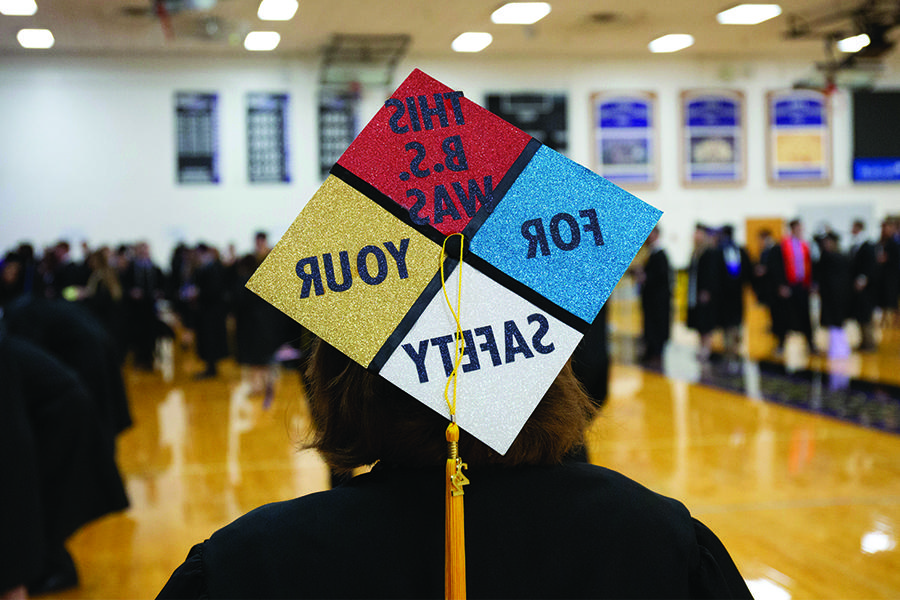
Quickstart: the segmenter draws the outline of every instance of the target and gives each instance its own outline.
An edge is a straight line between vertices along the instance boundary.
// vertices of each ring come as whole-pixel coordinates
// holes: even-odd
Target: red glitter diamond
[[[338,163],[407,209],[415,222],[427,223],[445,235],[461,232],[484,202],[490,202],[490,191],[497,186],[530,140],[530,136],[416,68],[405,80],[339,159]]]

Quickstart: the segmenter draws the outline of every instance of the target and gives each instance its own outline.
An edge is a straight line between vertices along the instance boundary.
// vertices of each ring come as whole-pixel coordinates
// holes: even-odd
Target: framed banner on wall
[[[247,94],[247,140],[248,178],[251,183],[286,183],[290,181],[289,163],[288,159],[287,124],[288,95],[283,93],[263,93],[253,92]]]
[[[744,98],[742,92],[731,90],[689,90],[681,93],[682,133],[682,172],[684,184],[688,186],[729,185],[743,184],[746,174]]]
[[[769,182],[774,185],[827,185],[831,179],[831,144],[829,107],[827,94],[816,90],[790,90],[772,91],[767,94],[767,120],[768,124],[767,157]]]
[[[593,169],[602,176],[620,185],[628,187],[655,187],[658,183],[658,149],[656,127],[656,95],[649,92],[600,92],[592,95],[593,156]]]
[[[176,126],[177,182],[182,183],[219,183],[220,179],[218,160],[218,95],[213,93],[176,92]]]
[[[358,133],[358,117],[359,93],[351,89],[328,87],[320,89],[318,97],[319,162],[319,174],[323,180],[327,177],[333,165],[349,146]]]
[[[486,95],[486,109],[524,131],[552,149],[563,154],[568,151],[567,134],[567,97],[563,94],[525,92],[527,93],[491,93]]]

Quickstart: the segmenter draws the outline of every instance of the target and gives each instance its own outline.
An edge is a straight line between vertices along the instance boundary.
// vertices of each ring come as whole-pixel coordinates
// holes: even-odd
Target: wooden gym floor
[[[693,337],[678,324],[662,372],[634,365],[632,340],[640,317],[628,293],[613,296],[610,325],[615,340],[609,400],[587,434],[591,462],[613,468],[661,493],[680,499],[724,541],[758,600],[900,598],[900,434],[877,429],[760,398],[758,392],[736,393],[705,383],[704,368],[692,360]],[[191,352],[175,348],[171,373],[125,371],[135,425],[119,438],[119,460],[131,501],[130,510],[98,520],[76,533],[67,544],[79,568],[81,586],[52,598],[153,598],[191,547],[228,522],[259,505],[327,488],[330,475],[315,453],[299,450],[307,422],[302,387],[295,371],[281,370],[270,405],[252,391],[239,367],[226,360],[217,379],[194,381],[190,376],[203,368]],[[879,351],[831,362],[819,357],[784,357],[789,372],[837,372],[843,376],[900,385],[900,329],[884,329]],[[762,311],[749,308],[744,358],[763,359],[772,351]],[[881,404],[896,407],[900,397],[882,397]],[[750,361],[742,364],[745,375],[756,373]],[[814,388],[801,378],[793,387]]]

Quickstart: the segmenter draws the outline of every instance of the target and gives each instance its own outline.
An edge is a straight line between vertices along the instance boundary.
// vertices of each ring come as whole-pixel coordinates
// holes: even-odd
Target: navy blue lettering
[[[448,377],[452,374],[454,365],[449,348],[449,346],[454,340],[453,336],[449,335],[439,337],[430,339],[431,345],[438,347],[440,351],[446,376]]]
[[[574,249],[580,244],[581,238],[579,225],[574,217],[566,213],[560,213],[551,218],[550,224],[550,230],[551,236],[556,246],[565,251],[569,251]],[[570,231],[570,239],[568,243],[564,242],[560,234],[559,227],[560,221],[565,221]]]
[[[579,210],[579,216],[588,218],[589,222],[583,226],[583,231],[592,233],[594,237],[595,245],[600,246],[604,245],[602,233],[599,226],[597,214],[595,209]]]
[[[490,354],[493,366],[498,366],[502,363],[501,359],[492,328],[489,326],[475,328],[474,331],[475,335],[483,336],[486,341],[479,346],[479,350],[486,351]]]
[[[461,105],[459,98],[463,96],[463,91],[453,91],[451,92],[446,92],[443,94],[445,98],[449,100],[454,114],[455,121],[457,125],[464,125],[465,123],[464,117],[462,112]]]
[[[416,201],[413,206],[409,209],[411,219],[415,224],[424,225],[429,224],[428,218],[420,216],[420,212],[424,207],[427,201],[427,197],[421,190],[413,188],[414,189],[408,189],[406,193],[407,197],[416,196]]]
[[[547,318],[542,314],[536,313],[528,316],[527,320],[529,324],[537,322],[539,325],[538,329],[534,334],[532,338],[532,345],[535,351],[541,354],[548,354],[554,351],[555,347],[552,342],[545,346],[542,342],[543,338],[549,330],[549,324]]]
[[[455,172],[464,171],[468,169],[467,161],[462,142],[461,136],[457,135],[445,138],[442,143],[442,149],[445,155],[445,164],[448,169]]]
[[[415,364],[420,384],[429,381],[425,364],[425,359],[429,343],[428,340],[422,340],[419,343],[418,353],[410,343],[403,344],[404,349]]]
[[[510,320],[504,323],[505,335],[505,362],[508,363],[514,362],[516,354],[520,353],[526,358],[532,358],[533,354],[522,334],[514,321]]]
[[[421,131],[422,127],[416,105],[415,97],[406,97],[406,104],[409,114],[411,125],[413,131],[417,132]]]
[[[384,245],[395,261],[397,266],[399,278],[405,280],[408,276],[408,272],[406,262],[406,254],[409,246],[410,240],[408,237],[401,240],[399,249],[390,241],[385,242]]]
[[[461,217],[453,201],[444,185],[439,184],[435,186],[434,199],[434,223],[442,223],[445,216],[450,216],[455,220],[459,220]]]
[[[546,237],[546,233],[541,219],[533,219],[523,223],[521,227],[521,232],[523,236],[529,243],[528,251],[526,257],[527,259],[535,258],[538,246],[540,246],[542,256],[548,256],[550,253],[549,245]]]
[[[471,330],[463,330],[463,337],[464,342],[463,355],[469,358],[469,362],[462,364],[462,368],[463,372],[468,372],[478,370],[480,369],[480,362],[474,340],[474,337]]]
[[[336,281],[332,257],[330,253],[323,254],[323,263],[328,287],[331,291],[338,292],[345,291],[351,287],[352,283],[352,278],[348,253],[347,251],[339,251],[339,258],[342,274],[342,283],[339,285]]]
[[[394,111],[389,118],[389,126],[392,131],[397,134],[402,134],[409,131],[409,127],[405,125],[401,126],[399,125],[399,121],[405,113],[405,108],[403,102],[398,99],[390,98],[385,101],[385,107],[393,107]]]
[[[410,162],[410,169],[415,176],[421,178],[428,176],[430,172],[429,168],[422,169],[418,168],[426,156],[426,150],[423,144],[413,141],[405,145],[405,150],[415,150],[417,154]]]
[[[419,107],[425,130],[432,130],[434,127],[432,117],[438,116],[441,128],[449,126],[447,115],[441,93],[436,93],[432,95],[435,103],[434,109],[428,105],[428,97],[424,95],[418,96]]]
[[[309,297],[311,289],[314,285],[316,295],[319,296],[325,294],[317,255],[299,260],[295,269],[298,276],[303,282],[300,297],[305,298]]]
[[[357,259],[357,268],[361,279],[366,283],[370,285],[377,285],[381,283],[386,279],[388,272],[388,266],[384,252],[379,247],[372,245],[368,245],[360,250]],[[372,277],[368,270],[367,258],[370,253],[376,257],[378,271],[376,276]]]
[[[468,195],[460,182],[453,182],[452,185],[458,198],[464,209],[469,217],[474,217],[477,211],[476,204],[476,198],[482,206],[486,206],[490,209],[493,208],[493,197],[492,180],[491,176],[484,176],[484,183],[485,189],[483,192],[475,179],[470,179],[468,183]]]

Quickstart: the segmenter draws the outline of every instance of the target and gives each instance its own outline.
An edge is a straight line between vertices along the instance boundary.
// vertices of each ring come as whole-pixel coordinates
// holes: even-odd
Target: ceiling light
[[[504,5],[493,12],[491,16],[492,22],[499,24],[532,24],[538,21],[550,13],[551,7],[549,3],[543,2],[511,2]]]
[[[781,7],[776,4],[741,4],[717,14],[717,20],[720,24],[737,25],[755,25],[778,16],[782,13]]]
[[[858,35],[846,38],[838,41],[837,46],[840,51],[846,53],[854,53],[859,51],[869,45],[871,41],[868,35],[864,33]]]
[[[492,43],[492,37],[490,33],[480,32],[466,32],[461,34],[452,42],[451,47],[455,52],[480,52]]]
[[[694,41],[693,35],[685,34],[669,34],[656,39],[650,42],[648,46],[651,52],[658,53],[665,53],[678,51],[693,45]]]
[[[262,20],[273,21],[286,21],[292,19],[298,8],[298,0],[262,0],[259,6],[258,13],[258,18]]]
[[[0,13],[9,16],[30,16],[35,14],[37,10],[37,6],[35,0],[0,0]]]
[[[276,32],[266,31],[253,31],[248,33],[244,41],[244,47],[250,51],[270,51],[275,49],[278,45],[280,41],[280,34]]]
[[[17,35],[17,39],[22,47],[32,49],[44,49],[51,48],[54,44],[55,40],[51,31],[47,29],[21,29]]]

